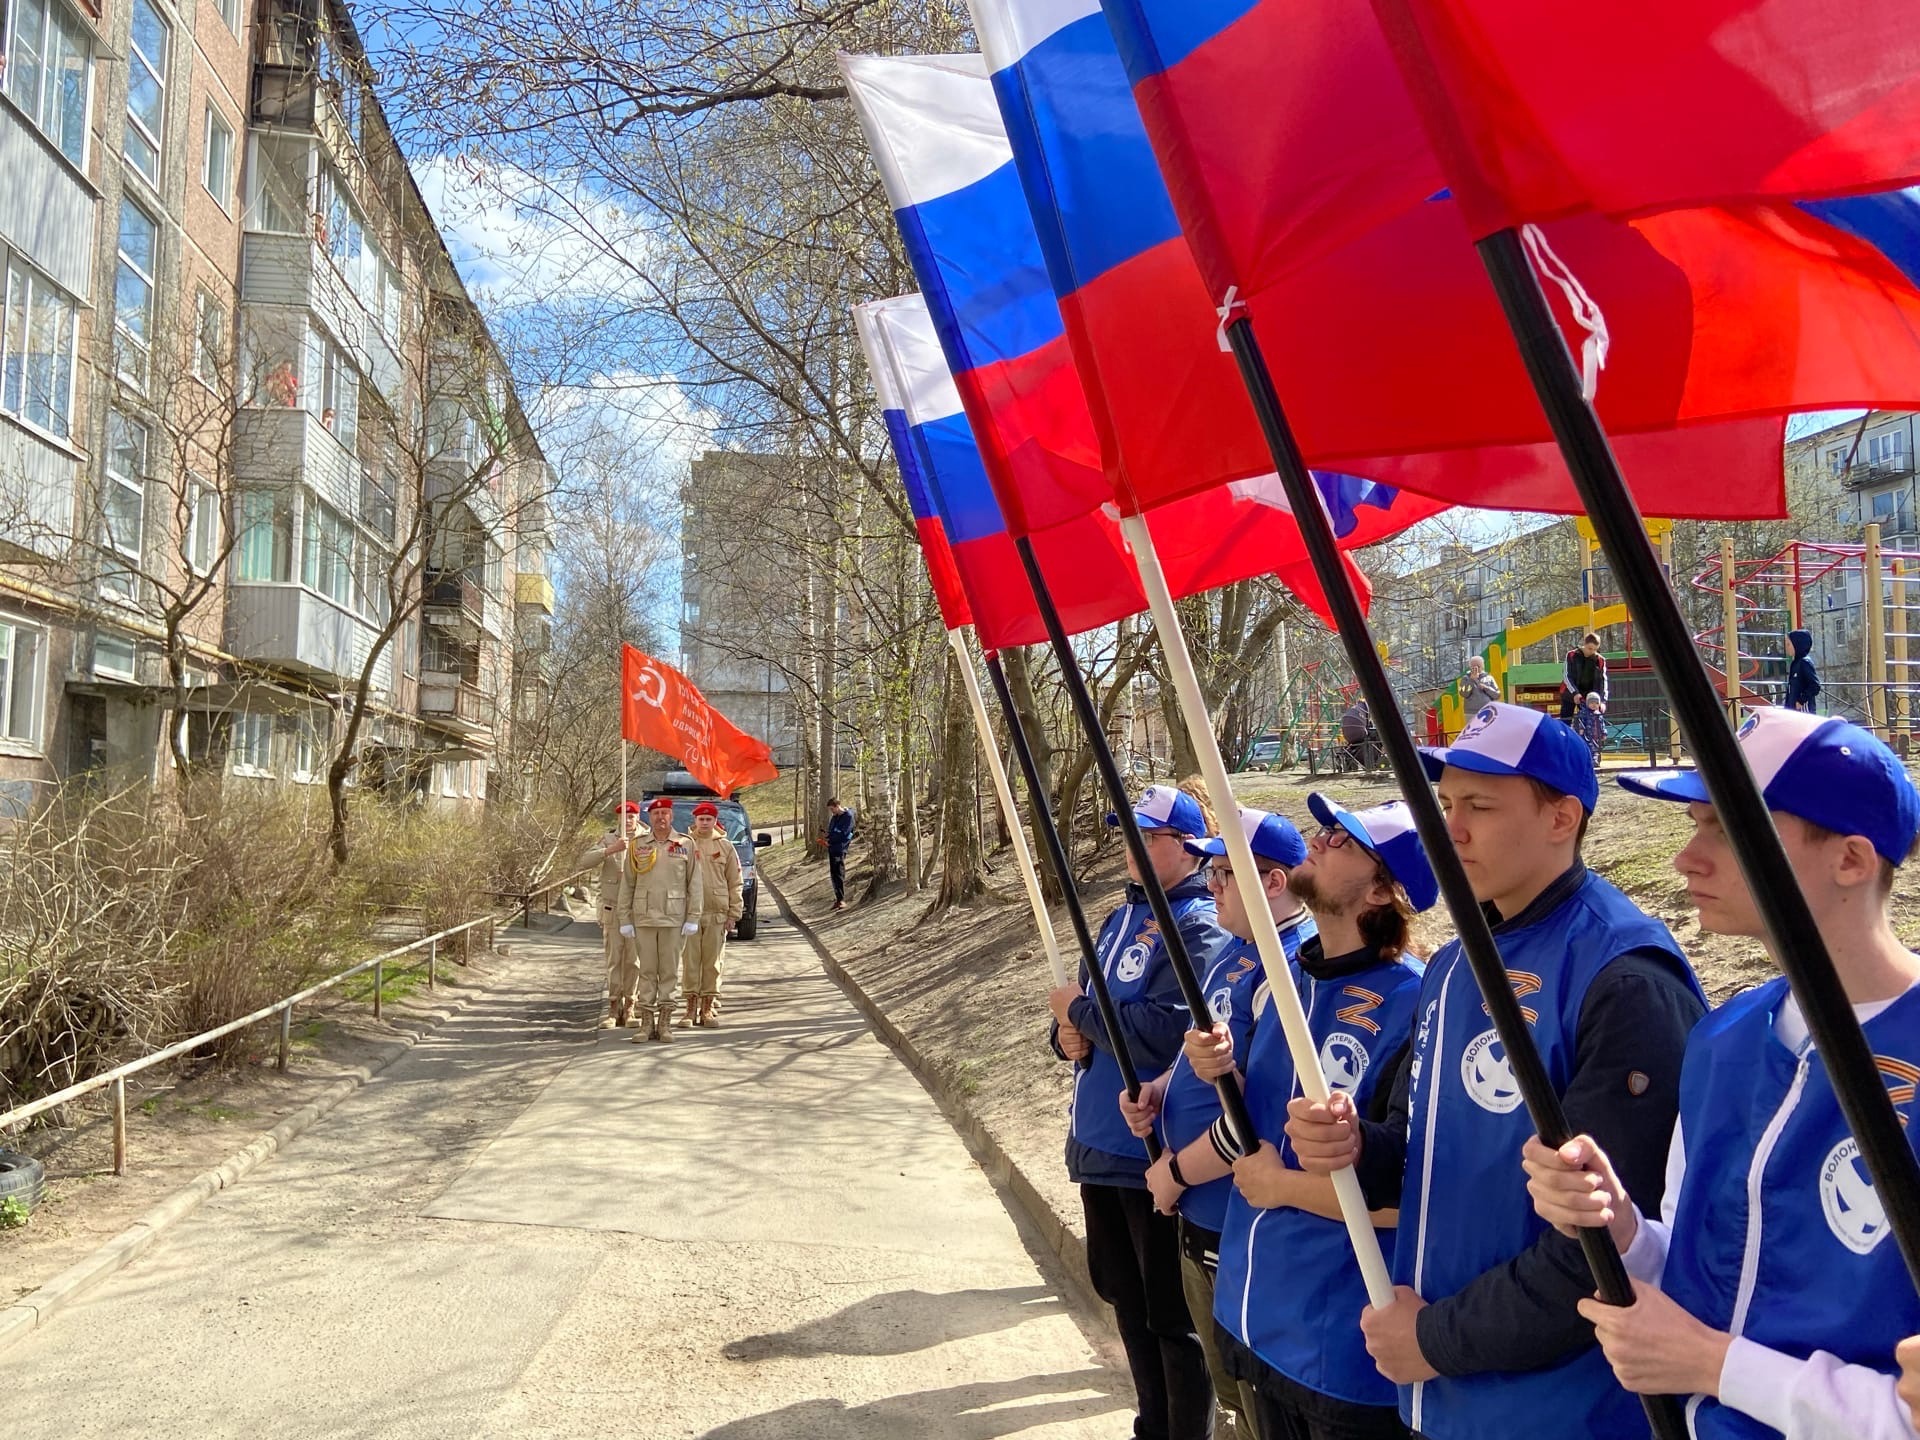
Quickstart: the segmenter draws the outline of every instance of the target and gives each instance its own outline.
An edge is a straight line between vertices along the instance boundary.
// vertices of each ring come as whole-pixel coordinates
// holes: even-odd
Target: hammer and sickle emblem
[[[636,680],[636,688],[633,694],[635,700],[658,709],[663,705],[666,687],[665,679],[655,667],[648,665],[641,668]]]

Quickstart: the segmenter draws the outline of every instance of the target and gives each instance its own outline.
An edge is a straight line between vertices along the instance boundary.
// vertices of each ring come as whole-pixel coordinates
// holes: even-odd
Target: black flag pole
[[[1771,950],[1801,1008],[1912,1279],[1920,1288],[1920,1170],[1885,1083],[1791,868],[1768,809],[1725,718],[1605,432],[1585,393],[1570,351],[1516,230],[1503,229],[1477,245],[1568,468],[1742,870],[1771,941]],[[1728,667],[1737,664],[1736,647],[1729,641]]]
[[[1144,838],[1134,817],[1130,795],[1111,750],[1097,712],[1029,539],[1022,535],[1014,542],[1062,673],[1062,679],[1113,806],[1126,845],[1156,921],[1170,963],[1195,1027],[1210,1023],[1210,1015],[1201,984],[1167,898],[1146,851]],[[1236,1141],[1250,1152],[1259,1142],[1236,1075],[1231,1071],[1215,1083],[1227,1124]],[[1233,796],[1217,797],[1222,805],[1233,805]]]
[[[1106,1028],[1129,1100],[1137,1100],[1141,1089],[1138,1075],[1112,999],[1061,838],[1039,777],[1037,763],[1015,706],[997,653],[988,650],[985,662],[1019,765],[1029,790],[1030,806],[1036,824],[1040,827],[1055,873],[1059,877],[1072,928],[1078,942],[1096,1007]],[[1149,1133],[1144,1139],[1150,1159],[1158,1161],[1162,1148],[1157,1134]],[[1017,815],[1009,823],[1018,825]]]
[[[1375,720],[1390,762],[1452,916],[1461,945],[1507,1057],[1516,1084],[1541,1140],[1556,1147],[1572,1137],[1563,1109],[1532,1038],[1485,915],[1454,848],[1445,819],[1404,720],[1338,548],[1330,520],[1285,415],[1248,316],[1242,310],[1228,315],[1225,331],[1319,581],[1329,603],[1344,650]],[[1602,1301],[1628,1307],[1636,1298],[1621,1257],[1608,1229],[1581,1229],[1578,1239]],[[1686,1429],[1678,1401],[1672,1396],[1641,1396],[1652,1427],[1659,1440],[1684,1440]]]

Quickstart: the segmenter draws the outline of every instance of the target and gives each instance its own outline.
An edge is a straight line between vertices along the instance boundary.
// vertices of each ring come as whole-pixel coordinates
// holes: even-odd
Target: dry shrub
[[[492,891],[522,889],[552,862],[553,835],[536,817],[512,816],[496,822],[381,803],[371,796],[356,796],[353,863],[337,872],[326,855],[325,806],[303,787],[211,787],[158,797],[145,785],[112,791],[76,781],[59,790],[43,809],[0,829],[0,1110],[65,1086],[101,1070],[252,1012],[392,942],[396,929],[423,935],[501,908]],[[216,1064],[235,1064],[259,1049],[262,1035],[251,1028],[204,1047]]]

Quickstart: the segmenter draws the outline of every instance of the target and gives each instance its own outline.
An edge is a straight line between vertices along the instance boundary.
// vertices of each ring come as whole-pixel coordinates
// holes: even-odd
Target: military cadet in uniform
[[[617,905],[621,934],[632,940],[638,971],[639,1010],[644,1023],[650,1014],[650,1030],[633,1038],[635,1044],[647,1039],[670,1041],[676,964],[684,936],[697,935],[702,907],[701,876],[695,865],[689,839],[673,830],[673,801],[660,796],[647,807],[649,829],[628,843]]]
[[[623,856],[629,840],[640,829],[640,805],[628,799],[615,808],[616,826],[595,842],[576,860],[576,870],[599,864],[597,910],[607,968],[608,1013],[601,1022],[604,1029],[628,1025],[638,979],[632,942],[621,934],[615,911],[620,897]]]
[[[688,915],[698,919],[698,933],[687,937],[682,954],[682,979],[686,1024],[715,1029],[718,1025],[716,1011],[721,975],[722,957],[729,928],[740,919],[743,909],[741,865],[736,847],[720,828],[718,806],[704,801],[693,808],[691,847],[700,877],[701,909]]]

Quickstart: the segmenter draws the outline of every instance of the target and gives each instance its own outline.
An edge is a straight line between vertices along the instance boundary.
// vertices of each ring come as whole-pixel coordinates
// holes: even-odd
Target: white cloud
[[[539,398],[543,443],[555,456],[592,447],[623,455],[634,471],[648,471],[676,486],[684,477],[687,465],[703,451],[716,448],[720,417],[691,396],[677,378],[667,375],[646,375],[630,370],[593,375],[585,384],[548,387]]]

